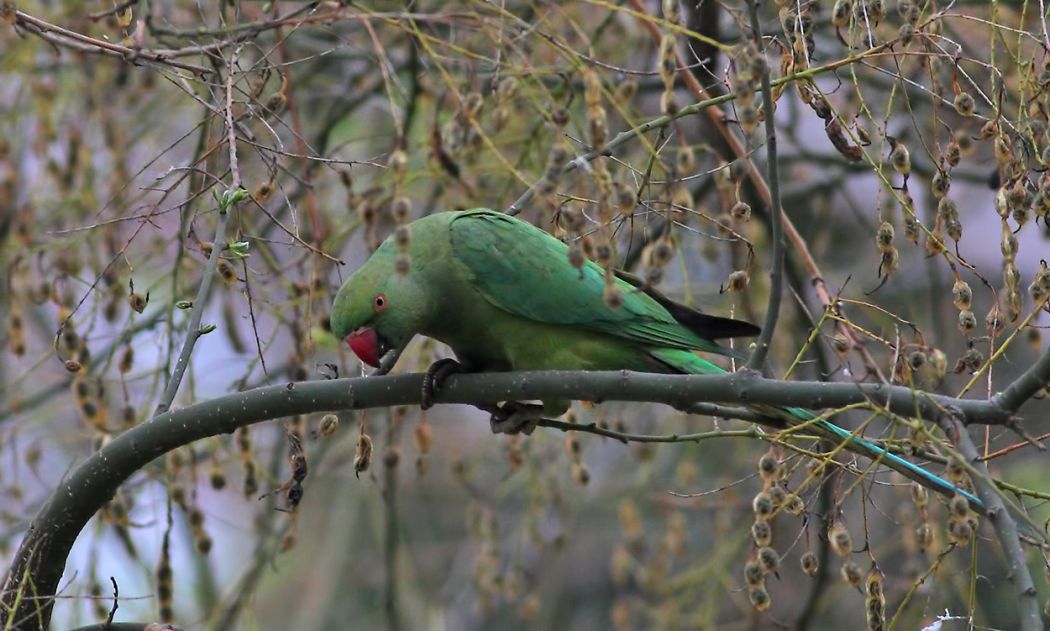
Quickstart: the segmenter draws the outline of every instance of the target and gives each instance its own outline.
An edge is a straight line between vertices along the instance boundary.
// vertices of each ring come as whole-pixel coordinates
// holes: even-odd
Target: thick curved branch
[[[1042,388],[1050,384],[1050,350],[1048,350],[1026,371],[1003,391],[992,398],[992,402],[999,408],[1010,411],[1017,411],[1021,405],[1031,398]]]
[[[244,425],[295,415],[337,410],[419,404],[423,375],[413,374],[291,383],[239,392],[161,414],[115,438],[85,461],[60,486],[32,522],[7,576],[3,600],[10,607],[27,588],[41,595],[54,594],[70,550],[79,533],[99,508],[112,498],[120,484],[151,461],[176,448],[206,437],[229,433]],[[750,371],[717,375],[664,375],[623,371],[601,372],[546,371],[452,375],[435,398],[440,403],[490,404],[510,400],[544,400],[643,401],[663,403],[688,410],[698,402],[780,406],[837,407],[872,400],[898,414],[910,416],[917,411],[927,418],[938,418],[943,410],[951,406],[969,423],[1003,424],[1012,418],[1012,412],[998,407],[993,401],[954,399],[897,386],[869,383],[784,382],[764,378]],[[50,615],[51,601],[31,599],[30,606],[41,607],[45,624]],[[0,619],[24,617],[25,611],[3,610]]]

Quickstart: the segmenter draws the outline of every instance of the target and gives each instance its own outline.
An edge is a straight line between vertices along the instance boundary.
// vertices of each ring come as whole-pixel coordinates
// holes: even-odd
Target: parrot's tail
[[[806,409],[794,407],[780,408],[772,406],[751,405],[750,408],[770,417],[771,425],[780,426],[810,422],[816,432],[831,440],[841,442],[850,451],[882,463],[912,480],[934,491],[947,495],[960,494],[966,498],[974,509],[984,513],[984,504],[976,496],[871,442],[852,433],[826,420],[821,419]],[[674,349],[656,349],[650,352],[654,357],[674,369],[687,374],[726,374],[725,370],[689,351]]]
[[[966,498],[974,509],[984,512],[984,505],[976,496],[944,479],[856,435],[824,419],[814,422],[813,427],[830,439],[843,442],[849,450],[863,455],[876,462],[883,462],[889,467],[921,485],[946,495],[960,494]],[[812,421],[818,417],[807,410],[800,408],[782,408],[783,412],[803,421]]]

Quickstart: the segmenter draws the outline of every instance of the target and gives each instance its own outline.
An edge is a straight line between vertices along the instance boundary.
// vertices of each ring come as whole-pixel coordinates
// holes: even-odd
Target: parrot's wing
[[[649,345],[723,353],[727,350],[686,328],[663,306],[644,291],[619,278],[613,278],[622,293],[623,305],[616,309],[610,308],[604,301],[605,270],[588,259],[579,270],[569,263],[565,244],[538,228],[497,211],[478,209],[462,213],[450,223],[450,238],[454,256],[466,269],[475,288],[493,305],[508,312],[535,321],[581,327]]]
[[[709,315],[697,309],[675,301],[664,294],[638,276],[622,270],[614,270],[616,277],[643,291],[668,311],[676,321],[704,339],[715,339],[756,336],[761,332],[761,328],[745,321]]]

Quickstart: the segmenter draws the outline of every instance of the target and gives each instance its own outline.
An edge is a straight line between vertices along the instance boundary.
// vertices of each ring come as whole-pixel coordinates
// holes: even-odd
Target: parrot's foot
[[[456,360],[451,358],[443,358],[431,364],[424,373],[420,406],[424,411],[434,405],[434,397],[437,391],[441,386],[445,379],[454,374],[467,372],[466,367]]]
[[[530,436],[537,427],[538,422],[544,418],[544,407],[540,405],[509,402],[493,410],[490,420],[490,426],[493,433],[514,434],[522,433]]]

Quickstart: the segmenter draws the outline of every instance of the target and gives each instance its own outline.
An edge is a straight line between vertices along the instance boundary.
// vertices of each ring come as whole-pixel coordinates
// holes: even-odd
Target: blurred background
[[[227,142],[227,77],[242,185],[252,196],[236,209],[203,322],[215,328],[200,339],[174,405],[180,406],[261,385],[362,374],[360,364],[328,330],[329,305],[340,284],[398,224],[445,209],[524,207],[521,216],[613,265],[638,273],[669,295],[709,312],[761,323],[768,297],[770,249],[760,76],[768,66],[774,81],[781,196],[796,232],[788,242],[788,284],[771,360],[774,377],[892,382],[980,398],[999,391],[1048,349],[1040,331],[1050,323],[1029,288],[1050,256],[1045,20],[1034,3],[788,2],[761,3],[762,49],[751,44],[747,4],[736,2],[374,2],[35,1],[3,4],[0,67],[0,547],[10,559],[32,517],[69,472],[108,439],[151,417],[174,367],[215,235],[217,199],[233,182]],[[491,435],[485,414],[468,407],[403,408],[280,419],[180,448],[136,474],[83,532],[70,558],[55,611],[56,629],[106,620],[114,577],[120,589],[118,621],[164,619],[195,629],[448,628],[859,628],[870,621],[866,579],[884,580],[883,623],[915,629],[948,615],[943,628],[1012,628],[1017,605],[998,544],[987,523],[965,541],[949,538],[946,500],[918,497],[900,476],[843,455],[822,474],[778,438],[739,435],[747,423],[683,415],[661,405],[575,404],[569,419],[639,435],[706,434],[691,442],[633,443],[543,428],[529,437]],[[1004,427],[970,429],[995,478],[1008,482],[1039,525],[1048,515],[1044,454]],[[770,521],[780,568],[764,580],[767,602],[756,602],[743,573],[755,554],[753,499],[765,486],[757,466],[764,453],[778,461],[779,486],[802,500]],[[944,472],[944,435],[857,411],[836,420],[907,451],[922,448],[932,471]],[[288,433],[301,435],[309,467],[302,502],[289,513],[280,487],[288,478]],[[395,371],[421,371],[449,349],[417,338]],[[1050,405],[1039,399],[1023,409],[1026,431],[1041,437]],[[1046,562],[1036,549],[1030,564],[1044,600]],[[846,528],[852,544],[837,552],[827,529]],[[362,435],[374,445],[371,459],[361,454]]]

